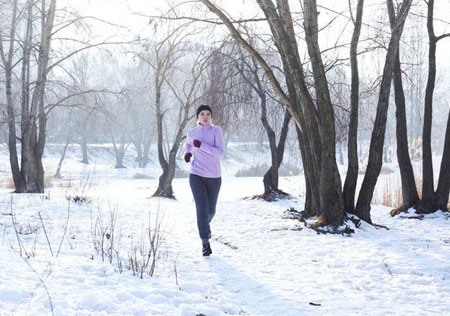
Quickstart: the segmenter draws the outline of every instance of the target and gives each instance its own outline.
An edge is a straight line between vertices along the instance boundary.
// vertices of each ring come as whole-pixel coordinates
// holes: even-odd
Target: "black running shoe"
[[[210,256],[208,255],[212,254],[212,250],[209,243],[204,243],[206,244],[203,244],[202,252],[203,256]]]

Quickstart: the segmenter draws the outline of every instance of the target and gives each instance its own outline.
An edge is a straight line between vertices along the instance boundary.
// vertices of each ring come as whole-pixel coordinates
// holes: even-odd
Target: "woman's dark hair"
[[[198,117],[201,111],[207,110],[208,111],[211,113],[211,117],[212,115],[212,110],[210,106],[209,105],[205,105],[203,104],[201,105],[197,108],[196,115],[198,119]]]

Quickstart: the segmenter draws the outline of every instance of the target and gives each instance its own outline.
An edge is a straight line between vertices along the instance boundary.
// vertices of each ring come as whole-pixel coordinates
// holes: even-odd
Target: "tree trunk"
[[[279,140],[278,145],[275,149],[275,153],[272,152],[272,164],[271,166],[264,176],[263,180],[264,186],[264,197],[271,201],[275,200],[281,195],[287,195],[279,189],[279,168],[283,160],[285,144],[286,142],[289,126],[290,121],[292,116],[290,114],[286,109],[283,122],[282,129]],[[273,133],[274,142],[275,140],[275,134]],[[271,137],[267,131],[269,139]],[[271,145],[271,152],[273,149]]]
[[[37,77],[31,102],[31,107],[29,112],[30,124],[28,129],[22,137],[26,142],[26,149],[25,154],[27,155],[29,166],[27,174],[27,192],[32,193],[43,193],[45,185],[44,182],[44,169],[42,163],[42,158],[45,145],[46,131],[46,116],[44,104],[45,89],[47,78],[49,57],[52,33],[56,7],[56,0],[51,0],[48,11],[46,11],[45,1],[42,2],[41,15],[41,35],[39,48]]]
[[[22,81],[21,120],[21,135],[26,135],[30,127],[30,117],[29,113],[30,109],[30,64],[32,32],[33,28],[33,5],[32,1],[27,1],[27,23],[23,46],[22,68],[21,83]],[[27,179],[29,168],[29,159],[27,154],[28,142],[27,137],[21,136],[21,172],[24,179]],[[22,189],[26,192],[26,186]]]
[[[432,159],[431,140],[432,120],[433,98],[436,76],[436,62],[435,58],[436,54],[436,45],[437,41],[433,27],[433,22],[434,0],[429,0],[428,3],[427,26],[429,41],[428,64],[428,76],[426,88],[424,110],[422,144],[422,174],[423,178],[422,195],[422,200],[418,206],[418,211],[422,213],[427,213],[432,212],[434,208],[431,204],[433,199],[434,191],[434,179]]]
[[[394,68],[394,84],[396,108],[396,126],[397,148],[397,157],[401,176],[402,188],[402,196],[403,198],[402,209],[406,210],[415,205],[419,198],[417,191],[413,169],[409,153],[407,133],[406,108],[405,103],[405,99],[402,82],[400,61],[398,52]]]
[[[259,92],[261,103],[261,120],[268,137],[271,156],[271,166],[264,176],[263,178],[264,188],[264,197],[270,201],[272,200],[272,196],[278,189],[278,170],[279,168],[277,151],[276,136],[274,131],[269,124],[267,119],[267,115],[266,96],[264,91]]]
[[[61,156],[58,164],[57,169],[54,176],[56,178],[61,178],[61,174],[60,173],[62,166],[64,160],[66,155],[67,149],[70,143],[70,139],[69,137],[66,141],[65,145],[61,154]]]
[[[17,141],[14,102],[13,104],[12,91],[12,63],[15,47],[16,26],[17,20],[17,0],[14,0],[13,5],[11,23],[11,28],[9,38],[9,49],[7,54],[5,54],[3,46],[3,38],[0,38],[0,49],[3,66],[5,73],[5,84],[6,102],[7,112],[8,134],[8,144],[10,165],[16,193],[21,193],[26,192],[26,180],[25,175],[22,174],[20,169],[17,150]]]
[[[377,180],[381,170],[382,165],[384,140],[385,136],[387,113],[389,102],[390,90],[394,66],[400,40],[407,14],[411,5],[411,0],[405,0],[403,3],[398,15],[396,21],[389,44],[385,62],[378,100],[377,111],[369,149],[369,156],[367,168],[358,198],[356,209],[356,214],[362,219],[369,223],[372,223],[370,215],[370,205]]]
[[[403,204],[400,208],[391,212],[391,214],[406,210],[415,205],[419,199],[416,186],[411,160],[409,154],[407,130],[406,108],[406,104],[402,80],[402,73],[400,59],[400,53],[398,49],[394,67],[394,71],[393,76],[395,97],[396,109],[396,128],[397,150],[397,157],[401,176]],[[392,3],[388,3],[388,10],[391,30],[393,30],[395,23],[395,11]]]
[[[328,84],[321,56],[321,52],[318,43],[318,32],[319,32],[317,19],[318,17],[316,0],[304,0],[304,22],[306,41],[313,71],[316,95],[323,128],[321,135],[322,150],[321,155],[322,159],[320,173],[320,203],[321,213],[326,223],[331,224],[336,226],[340,225],[344,216],[344,206],[339,203],[341,187],[336,188],[336,177],[340,177],[337,169],[335,148],[336,144],[335,135],[335,123],[334,112],[328,88]]]
[[[169,164],[165,158],[163,144],[164,140],[163,133],[163,115],[161,111],[161,84],[158,80],[159,76],[159,72],[157,68],[157,72],[155,76],[156,90],[156,108],[157,134],[157,140],[158,156],[159,162],[163,172],[159,178],[159,183],[158,187],[153,196],[165,197],[170,198],[174,198],[172,189],[171,185],[168,185]]]
[[[436,208],[444,211],[448,211],[448,206],[450,190],[450,128],[450,110],[449,112],[446,130],[444,145],[444,149],[441,162],[440,171],[437,189],[434,196],[434,204]]]
[[[362,23],[364,0],[359,0],[357,6],[356,20],[354,22],[354,29],[351,42],[350,51],[351,81],[351,108],[348,138],[348,167],[346,177],[344,184],[343,193],[344,202],[346,211],[353,213],[354,211],[355,194],[359,169],[357,147],[357,139],[359,104],[359,77],[357,53],[357,49]]]
[[[176,134],[173,145],[169,152],[169,158],[168,163],[163,155],[159,157],[161,166],[163,170],[163,172],[159,179],[159,185],[156,191],[152,196],[157,196],[175,199],[173,194],[172,183],[175,174],[176,160],[177,154],[179,150],[181,143],[183,139],[183,132],[186,126],[189,119],[189,110],[190,106],[187,104],[182,108],[180,108],[180,112],[184,112],[184,117],[180,120],[180,124],[177,128]],[[157,115],[158,141],[158,146],[162,147],[163,142],[159,135],[162,137],[162,124],[159,124],[158,121],[162,121],[162,115]],[[158,113],[159,112],[160,107],[156,107]]]
[[[296,124],[296,130],[301,154],[305,180],[305,186],[306,190],[305,195],[305,206],[304,208],[305,214],[308,217],[318,216],[320,207],[319,199],[318,194],[318,187],[312,186],[317,182],[313,181],[311,184],[311,180],[317,179],[318,178],[311,175],[311,163],[310,150],[305,148],[306,144],[304,136],[298,126]]]
[[[117,145],[111,128],[111,133],[113,146],[116,160],[116,163],[115,168],[118,169],[126,168],[123,164],[123,160],[127,149],[129,145],[125,145],[125,136],[123,132],[122,131],[122,135],[120,135],[120,143],[118,144]]]
[[[82,161],[80,161],[84,164],[89,164],[88,153],[87,142],[87,138],[85,133],[83,131],[82,136],[81,143],[80,143],[82,151]]]

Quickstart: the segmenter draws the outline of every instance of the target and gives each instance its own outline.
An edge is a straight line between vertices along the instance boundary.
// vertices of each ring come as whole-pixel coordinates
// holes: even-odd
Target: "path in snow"
[[[450,237],[447,214],[432,214],[422,221],[392,218],[388,215],[389,208],[377,207],[373,209],[374,222],[391,227],[389,231],[363,225],[352,238],[336,235],[319,235],[308,229],[296,230],[302,227],[296,221],[282,219],[282,212],[291,205],[301,210],[302,199],[275,203],[239,199],[259,192],[261,186],[260,179],[232,179],[225,181],[221,193],[216,216],[212,225],[213,235],[213,255],[209,258],[201,257],[201,243],[196,229],[195,208],[186,178],[173,182],[178,201],[148,198],[156,184],[155,180],[124,180],[114,181],[95,193],[101,199],[90,206],[73,206],[68,234],[71,247],[66,242],[59,258],[51,258],[42,232],[38,235],[36,254],[29,262],[44,281],[52,298],[55,316],[78,315],[139,315],[194,316],[201,313],[207,316],[246,315],[257,316],[292,315],[445,315],[450,313]],[[119,274],[114,265],[103,263],[93,251],[90,236],[90,212],[94,212],[98,202],[106,213],[110,206],[119,210],[118,222],[124,236],[123,247],[127,246],[127,234],[138,235],[147,220],[148,210],[154,211],[159,208],[165,217],[168,258],[157,267],[157,277],[140,280],[127,272]],[[37,276],[11,248],[17,249],[7,210],[10,194],[2,193],[0,222],[4,237],[0,250],[0,315],[49,315],[48,295]],[[14,205],[19,221],[36,223],[38,210],[47,222],[50,235],[56,245],[64,223],[67,205],[62,192],[54,189],[49,201],[36,196],[14,195]],[[178,286],[175,279],[174,264],[176,258]],[[322,306],[311,306],[310,301]],[[31,238],[27,244],[34,244]]]

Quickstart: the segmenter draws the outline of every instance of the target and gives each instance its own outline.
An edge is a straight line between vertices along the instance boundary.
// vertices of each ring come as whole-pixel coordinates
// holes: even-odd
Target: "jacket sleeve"
[[[191,136],[190,137],[191,132],[190,130],[187,134],[185,146],[185,153],[192,153],[192,150],[193,146]]]
[[[215,130],[214,140],[215,146],[208,145],[207,143],[202,142],[200,147],[200,151],[201,150],[212,155],[219,157],[223,157],[225,148],[224,145],[224,141],[222,131],[220,127],[216,125]]]

